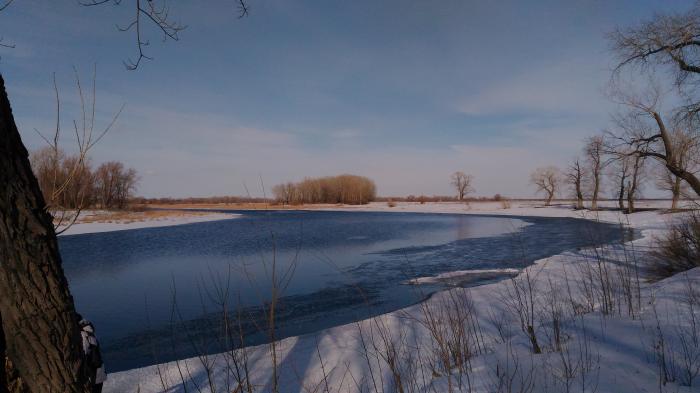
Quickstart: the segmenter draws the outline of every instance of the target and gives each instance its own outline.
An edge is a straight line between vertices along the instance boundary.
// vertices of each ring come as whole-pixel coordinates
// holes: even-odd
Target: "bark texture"
[[[29,391],[36,393],[61,393],[88,392],[90,388],[82,370],[81,342],[73,300],[61,264],[57,241],[50,216],[45,209],[45,203],[29,163],[28,154],[22,142],[14,120],[2,76],[0,74],[0,183],[3,187],[0,191],[0,313],[2,325],[0,329],[6,345],[6,355]]]

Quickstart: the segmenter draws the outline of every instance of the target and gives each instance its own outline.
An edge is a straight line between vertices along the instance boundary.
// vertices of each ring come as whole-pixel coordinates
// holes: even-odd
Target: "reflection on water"
[[[242,310],[248,345],[265,342],[266,336],[257,332],[256,324],[263,316],[265,302],[269,300],[273,267],[278,281],[290,276],[279,306],[277,337],[302,334],[403,307],[419,301],[440,288],[436,285],[416,287],[400,284],[410,279],[458,270],[522,267],[537,259],[571,249],[596,244],[602,239],[618,239],[622,232],[614,226],[571,219],[514,218],[440,214],[346,212],[243,212],[238,219],[174,226],[60,237],[64,266],[79,311],[94,321],[99,331],[109,371],[116,371],[194,355],[199,351],[221,351],[223,346],[215,340],[221,327],[220,298],[225,297],[229,309]]]

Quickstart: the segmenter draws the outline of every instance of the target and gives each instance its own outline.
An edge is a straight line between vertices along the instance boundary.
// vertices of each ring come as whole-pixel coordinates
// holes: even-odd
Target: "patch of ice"
[[[404,284],[414,285],[429,284],[434,284],[449,281],[455,281],[453,280],[476,275],[497,275],[501,274],[506,275],[514,275],[519,273],[521,269],[507,268],[501,269],[485,269],[465,270],[442,273],[435,276],[423,277],[412,279],[404,282]]]

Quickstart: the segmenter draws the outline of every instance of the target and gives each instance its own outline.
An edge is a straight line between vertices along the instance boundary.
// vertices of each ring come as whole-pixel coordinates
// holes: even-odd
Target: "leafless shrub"
[[[496,329],[498,336],[493,338],[495,342],[504,343],[508,341],[513,337],[514,333],[511,328],[509,314],[504,312],[502,310],[491,307],[488,311],[486,317],[487,321]]]
[[[80,99],[80,109],[81,119],[72,122],[77,152],[72,155],[68,155],[60,148],[61,134],[61,99],[54,74],[53,79],[56,104],[56,121],[52,136],[48,137],[36,130],[37,134],[46,142],[47,146],[34,152],[31,157],[32,165],[39,182],[48,209],[54,218],[54,227],[59,234],[68,229],[77,219],[82,210],[92,203],[92,187],[93,177],[90,170],[89,153],[94,146],[100,141],[113,126],[122,110],[123,106],[103,129],[99,131],[95,129],[96,115],[96,68],[93,72],[92,79],[92,87],[88,96],[84,91],[76,68],[75,73],[76,89]]]
[[[655,260],[651,267],[651,273],[657,278],[662,278],[700,266],[700,212],[694,211],[686,214],[685,216],[671,224],[668,232],[659,239],[657,248],[654,252]]]
[[[519,358],[515,352],[511,340],[507,341],[505,350],[506,354],[505,362],[499,359],[493,371],[494,381],[492,384],[491,391],[499,393],[532,393],[536,386],[536,371],[534,358],[531,354],[528,362],[524,362]]]
[[[420,304],[421,316],[418,322],[428,331],[431,339],[430,346],[432,355],[428,362],[433,376],[447,376],[448,390],[453,391],[453,370],[457,371],[457,385],[461,390],[466,383],[469,392],[472,388],[470,375],[472,357],[486,352],[486,346],[476,309],[468,291],[447,291],[435,302],[430,303],[425,302]]]
[[[680,295],[680,302],[675,303],[676,307],[671,310],[667,309],[663,320],[659,311],[656,292],[652,293],[650,303],[653,314],[653,324],[649,327],[651,340],[651,351],[657,366],[659,378],[659,389],[668,383],[675,382],[682,386],[694,387],[700,375],[700,334],[695,313],[700,304],[697,289],[697,282],[686,274],[682,279],[684,286]]]
[[[510,312],[517,317],[521,330],[528,338],[530,342],[532,352],[538,354],[542,352],[537,336],[537,320],[536,316],[537,312],[536,298],[537,284],[536,275],[527,268],[519,275],[509,279],[509,285],[504,287],[504,291],[500,294],[501,300]]]

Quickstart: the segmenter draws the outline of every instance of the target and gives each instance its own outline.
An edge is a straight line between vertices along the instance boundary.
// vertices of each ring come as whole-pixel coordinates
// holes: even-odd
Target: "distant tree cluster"
[[[51,210],[72,209],[81,209],[89,207],[96,207],[110,209],[122,209],[126,207],[136,188],[138,176],[134,168],[126,168],[123,163],[116,161],[105,162],[93,170],[90,160],[82,159],[77,155],[70,155],[59,149],[47,147],[32,152],[30,156],[31,165],[40,187],[45,200]]]
[[[198,197],[176,198],[169,197],[155,198],[149,198],[139,197],[131,198],[131,201],[136,204],[148,205],[149,204],[167,205],[174,204],[231,204],[254,203],[269,203],[273,201],[268,198],[233,196],[213,196],[209,197]]]
[[[344,174],[339,176],[315,178],[307,178],[300,182],[290,182],[274,186],[272,190],[276,201],[282,204],[327,203],[338,204],[366,204],[376,199],[376,188],[375,184],[371,179],[360,176]]]

